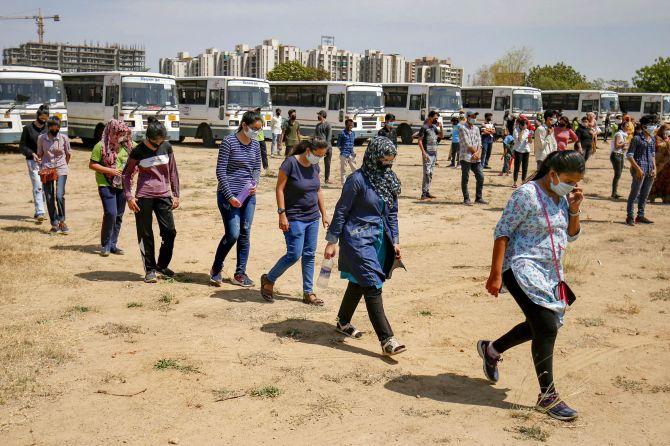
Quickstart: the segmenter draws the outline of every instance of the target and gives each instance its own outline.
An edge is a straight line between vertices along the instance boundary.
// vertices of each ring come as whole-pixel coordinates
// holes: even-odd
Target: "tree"
[[[670,92],[670,57],[665,58],[660,57],[656,59],[654,64],[649,66],[645,66],[637,70],[633,80],[634,83],[637,88],[643,91],[652,92]]]
[[[268,72],[267,79],[273,81],[305,81],[326,80],[330,80],[330,74],[322,69],[317,69],[310,67],[303,66],[299,61],[294,60],[279,64],[275,68]]]
[[[526,78],[526,85],[543,90],[558,90],[585,89],[589,88],[589,83],[584,75],[575,70],[572,66],[569,66],[560,61],[554,65],[535,66],[530,69]]]
[[[473,85],[523,85],[525,82],[525,78],[532,62],[532,50],[526,47],[509,49],[505,54],[490,65],[484,65],[478,69],[474,76]]]

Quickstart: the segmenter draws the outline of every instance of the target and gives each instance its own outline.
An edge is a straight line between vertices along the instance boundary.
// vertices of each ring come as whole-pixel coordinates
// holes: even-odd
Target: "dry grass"
[[[578,323],[586,327],[596,327],[603,326],[604,324],[604,319],[600,317],[579,317],[581,318],[577,318],[577,323]]]
[[[546,442],[550,435],[547,431],[541,428],[540,426],[535,425],[533,426],[516,426],[510,430],[519,434],[521,439],[533,440],[541,442]]]
[[[650,293],[651,300],[654,301],[670,301],[670,287],[669,287]]]
[[[588,266],[589,262],[588,258],[578,249],[571,246],[567,248],[564,254],[563,261],[563,267],[565,274],[584,274]]]
[[[179,371],[183,373],[201,373],[198,367],[194,365],[188,364],[184,364],[176,359],[163,358],[154,363],[153,368],[160,371],[167,370],[175,370]]]
[[[606,310],[610,313],[618,315],[636,315],[640,313],[640,308],[637,304],[627,303],[626,304],[618,305],[612,304],[608,304]]]

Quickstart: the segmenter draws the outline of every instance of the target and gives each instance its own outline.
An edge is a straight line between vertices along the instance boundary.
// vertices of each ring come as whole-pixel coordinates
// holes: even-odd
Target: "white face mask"
[[[320,162],[321,158],[309,152],[307,152],[306,155],[307,159],[312,165],[316,165]]]
[[[668,137],[670,137],[670,130],[666,130],[665,132],[665,136]]]
[[[568,195],[573,190],[575,186],[567,183],[561,182],[557,175],[556,175],[560,182],[556,185],[554,182],[550,180],[550,189],[557,195],[562,197]]]
[[[259,131],[249,128],[244,132],[246,136],[253,140],[255,140],[257,137],[259,133]]]
[[[468,121],[468,123],[474,125],[476,123],[476,119],[474,118],[469,118]]]

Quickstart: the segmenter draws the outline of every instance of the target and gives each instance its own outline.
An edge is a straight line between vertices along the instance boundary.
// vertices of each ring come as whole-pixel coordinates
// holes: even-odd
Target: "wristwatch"
[[[283,208],[277,208],[277,213],[280,215],[284,213],[285,213],[286,210]]]

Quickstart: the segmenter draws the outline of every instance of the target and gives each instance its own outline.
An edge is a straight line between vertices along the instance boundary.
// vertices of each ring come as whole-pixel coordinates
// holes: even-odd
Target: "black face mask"
[[[39,118],[37,118],[37,121],[40,126],[44,126],[46,124],[46,120],[43,120]]]
[[[55,136],[59,133],[59,130],[49,130],[50,135]]]

